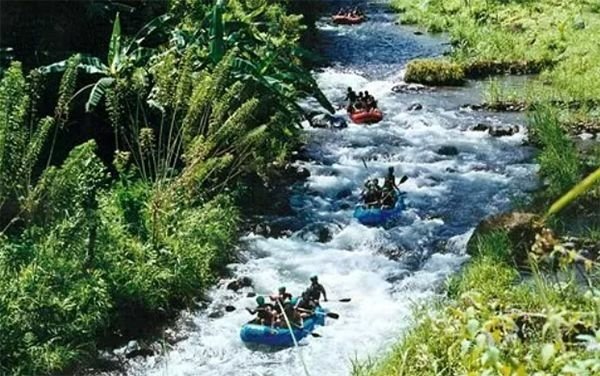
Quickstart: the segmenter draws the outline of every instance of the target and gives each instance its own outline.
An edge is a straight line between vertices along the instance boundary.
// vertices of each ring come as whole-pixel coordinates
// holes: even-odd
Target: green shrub
[[[532,140],[540,145],[542,149],[537,159],[540,165],[540,175],[547,181],[548,186],[545,192],[549,197],[556,197],[564,193],[571,187],[577,183],[581,176],[581,165],[574,144],[565,133],[560,124],[556,111],[548,106],[539,106],[530,112],[528,118],[529,130]]]
[[[442,60],[422,59],[424,60],[414,60],[408,63],[404,79],[407,82],[413,82],[428,85],[450,85],[452,86],[464,84],[464,73],[460,65]]]

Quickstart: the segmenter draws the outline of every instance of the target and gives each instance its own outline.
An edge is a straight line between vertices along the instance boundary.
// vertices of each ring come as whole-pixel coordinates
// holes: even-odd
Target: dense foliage
[[[298,124],[302,114],[296,102],[301,96],[313,95],[327,108],[332,108],[302,65],[304,54],[297,42],[303,27],[299,16],[289,15],[281,3],[264,0],[234,0],[212,4],[202,1],[173,1],[171,12],[152,21],[130,38],[122,32],[120,15],[116,13],[105,59],[77,53],[70,59],[24,73],[18,61],[5,71],[0,84],[0,354],[0,374],[26,375],[64,372],[94,354],[98,338],[131,330],[134,318],[159,319],[190,301],[210,283],[233,257],[239,213],[236,198],[247,177],[267,177],[274,162],[283,162],[298,143]],[[85,109],[112,127],[113,145],[100,144],[92,139],[74,147],[62,161],[55,158],[58,142],[66,133],[72,113],[88,117],[78,106],[87,95]],[[57,94],[49,95],[45,82],[63,74]],[[97,148],[115,148],[111,164],[98,157]],[[55,111],[46,109],[54,97]]]

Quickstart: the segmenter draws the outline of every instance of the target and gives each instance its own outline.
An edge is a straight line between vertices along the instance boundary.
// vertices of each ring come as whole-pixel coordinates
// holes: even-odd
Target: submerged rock
[[[497,126],[494,126],[489,129],[488,132],[491,136],[496,137],[511,136],[519,132],[520,129],[518,125],[501,125]]]
[[[422,104],[418,103],[412,103],[407,109],[407,111],[415,111],[422,110],[423,108]]]
[[[419,93],[425,91],[432,90],[432,88],[426,86],[421,84],[413,83],[409,83],[403,82],[394,86],[391,90],[396,93]]]
[[[320,113],[316,115],[309,118],[309,122],[312,127],[319,128],[324,128],[339,129],[346,128],[348,125],[345,119],[335,116],[328,114]]]
[[[306,241],[310,241],[314,242],[325,243],[331,241],[335,233],[339,232],[340,228],[337,224],[323,222],[319,222],[308,225],[304,228],[298,232],[297,236],[302,239]]]
[[[459,150],[454,146],[452,146],[446,145],[441,147],[435,152],[441,155],[452,156],[458,155],[459,154]]]
[[[488,124],[482,123],[478,123],[478,124],[474,126],[469,130],[474,131],[489,131],[489,130],[492,126]]]
[[[224,316],[224,312],[223,311],[219,309],[220,310],[214,310],[210,312],[209,312],[207,316],[210,318],[220,318]]]
[[[150,356],[154,355],[154,351],[151,347],[141,344],[135,340],[131,340],[127,345],[124,352],[125,358],[129,359],[140,356]]]
[[[251,278],[246,276],[242,276],[237,279],[232,281],[227,284],[226,289],[231,290],[236,292],[240,289],[246,287],[251,287],[253,286],[253,282]]]

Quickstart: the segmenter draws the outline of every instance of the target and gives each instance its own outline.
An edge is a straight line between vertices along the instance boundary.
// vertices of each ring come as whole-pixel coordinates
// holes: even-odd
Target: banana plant
[[[245,57],[241,56],[234,59],[234,73],[241,79],[246,79],[254,81],[263,87],[269,92],[273,94],[299,113],[304,113],[302,109],[296,102],[299,95],[305,95],[314,97],[322,107],[332,113],[336,112],[334,108],[321,90],[309,71],[305,70],[304,68],[290,62],[293,58],[283,56],[275,51],[268,51],[262,56],[256,54],[249,50],[244,50]]]
[[[122,40],[120,20],[118,11],[116,14],[110,39],[106,63],[97,57],[84,55],[80,56],[78,68],[89,74],[102,76],[94,83],[79,90],[78,94],[87,89],[92,88],[85,106],[87,112],[91,112],[101,101],[105,95],[106,91],[114,85],[116,81],[124,77],[131,72],[132,68],[141,66],[148,60],[151,55],[152,50],[148,48],[142,47],[142,43],[155,31],[160,28],[173,17],[168,14],[157,17],[139,30],[129,43],[123,45]],[[64,71],[67,67],[68,60],[64,60],[38,69],[43,74],[47,74]]]

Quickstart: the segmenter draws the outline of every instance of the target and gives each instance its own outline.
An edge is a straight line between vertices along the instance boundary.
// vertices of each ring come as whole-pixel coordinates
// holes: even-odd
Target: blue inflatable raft
[[[268,326],[249,323],[242,326],[240,336],[243,342],[248,343],[265,345],[279,347],[289,347],[294,345],[290,330],[286,328],[272,328]],[[324,325],[325,319],[325,311],[319,307],[316,310],[316,314],[303,320],[304,325],[302,329],[294,327],[293,332],[297,342],[311,333],[317,325]]]
[[[353,216],[363,225],[372,226],[382,225],[399,217],[405,207],[401,196],[399,194],[394,207],[388,209],[370,208],[366,208],[359,204],[355,209]]]

